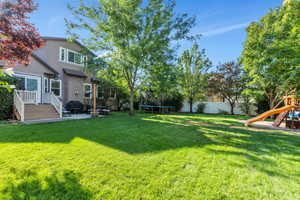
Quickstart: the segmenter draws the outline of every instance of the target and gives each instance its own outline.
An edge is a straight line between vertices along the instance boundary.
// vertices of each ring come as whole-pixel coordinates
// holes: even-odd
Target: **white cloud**
[[[248,23],[237,24],[225,27],[219,28],[205,32],[201,33],[203,37],[209,37],[223,34],[229,32],[240,29],[245,28],[249,26],[250,22],[246,22]]]

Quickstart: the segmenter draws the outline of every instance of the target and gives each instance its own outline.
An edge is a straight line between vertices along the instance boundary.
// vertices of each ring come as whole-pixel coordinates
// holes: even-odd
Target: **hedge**
[[[7,87],[9,85],[15,85],[16,81],[16,79],[10,76],[4,74],[0,72],[0,120],[6,120],[12,117],[13,105],[13,90]]]

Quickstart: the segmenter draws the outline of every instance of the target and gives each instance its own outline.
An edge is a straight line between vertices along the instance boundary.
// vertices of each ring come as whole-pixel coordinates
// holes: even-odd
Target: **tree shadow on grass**
[[[224,117],[216,117],[212,116],[204,117],[192,115],[138,115],[134,117],[129,117],[125,116],[114,116],[104,119],[96,119],[77,121],[68,121],[59,123],[22,126],[10,126],[6,128],[4,132],[0,133],[0,143],[64,143],[68,144],[75,138],[79,138],[87,140],[132,154],[136,154],[152,152],[157,152],[186,147],[202,147],[208,145],[227,146],[247,151],[256,155],[272,155],[278,153],[283,153],[289,155],[300,156],[300,138],[299,136],[277,131],[257,130],[243,127],[241,123],[230,118],[228,120]]]
[[[13,177],[10,178],[5,185],[8,185],[0,191],[0,197],[3,196],[1,199],[14,200],[29,200],[33,199],[42,200],[88,200],[93,198],[92,192],[82,187],[79,182],[79,175],[71,171],[65,171],[60,173],[56,172],[49,176],[44,177],[40,177],[34,172],[29,170],[21,171],[17,171],[14,169],[12,169]]]
[[[162,123],[167,123],[186,126],[198,127],[198,131],[203,133],[211,142],[212,145],[206,148],[208,152],[215,154],[221,154],[227,156],[223,158],[231,156],[237,158],[244,158],[245,162],[243,164],[234,162],[234,159],[227,159],[233,166],[242,168],[247,167],[254,168],[257,170],[267,174],[270,176],[278,176],[284,178],[290,178],[280,166],[275,158],[279,156],[283,160],[291,162],[295,165],[300,164],[300,136],[278,131],[260,129],[255,129],[243,127],[241,123],[228,120],[221,119],[216,122],[212,121],[204,121],[200,119],[186,118],[179,121],[177,117],[171,118],[173,117],[164,118],[166,117],[157,116],[152,118],[156,121],[162,121]]]
[[[135,117],[120,116],[103,119],[97,119],[77,121],[69,121],[58,123],[21,126],[8,126],[4,131],[0,130],[0,143],[66,143],[70,143],[75,138],[80,138],[91,141],[117,149],[131,154],[135,154],[160,151],[186,147],[200,147],[213,144],[221,146],[230,146],[259,154],[283,153],[290,154],[299,155],[300,138],[299,136],[277,131],[257,130],[243,127],[241,123],[230,118],[209,116],[206,118],[192,115],[188,116],[174,115],[139,115]]]
[[[4,134],[0,133],[0,143],[63,143],[67,144],[72,142],[75,138],[79,138],[90,141],[116,149],[131,154],[150,153],[186,147],[190,147],[201,146],[214,143],[212,141],[197,130],[199,128],[191,126],[187,127],[180,125],[176,125],[165,123],[160,123],[153,121],[148,121],[143,118],[138,116],[134,117],[129,117],[118,117],[118,120],[113,117],[100,120],[96,119],[77,121],[68,121],[60,123],[9,127]]]
[[[86,140],[131,154],[152,153],[188,147],[195,148],[204,148],[211,153],[224,155],[228,162],[235,161],[226,158],[230,156],[245,160],[245,163],[236,163],[232,162],[232,165],[238,165],[246,167],[252,166],[269,175],[274,175],[286,177],[275,159],[279,155],[282,160],[292,162],[294,166],[298,162],[300,155],[300,137],[296,135],[286,133],[272,130],[261,130],[243,127],[241,123],[231,118],[208,116],[204,117],[192,115],[188,116],[182,115],[138,115],[134,117],[130,117],[125,116],[114,116],[103,119],[96,119],[77,121],[69,121],[60,123],[23,126],[8,126],[3,133],[0,132],[0,143],[63,143],[67,144],[76,138],[80,138]]]

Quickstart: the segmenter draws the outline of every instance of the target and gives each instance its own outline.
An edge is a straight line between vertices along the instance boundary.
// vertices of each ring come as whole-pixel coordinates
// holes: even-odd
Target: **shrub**
[[[13,90],[9,88],[9,85],[15,85],[16,83],[16,78],[9,76],[5,74],[0,71],[0,120],[5,120],[9,119],[12,115],[13,105]]]
[[[244,115],[250,116],[251,114],[251,110],[252,112],[251,108],[255,105],[251,102],[252,99],[250,95],[242,95],[242,101],[239,106],[239,107]]]
[[[257,100],[257,106],[256,104],[257,108],[257,113],[260,114],[265,112],[269,110],[270,109],[268,100],[266,99],[268,98],[262,98]]]
[[[197,112],[200,113],[204,113],[204,112],[206,105],[205,103],[201,103],[197,105]]]
[[[0,120],[5,120],[9,119],[12,115],[13,103],[13,90],[9,90],[5,88],[1,88],[0,86]]]
[[[227,115],[231,114],[227,111],[219,109],[218,113],[219,111],[219,114],[223,115]]]
[[[175,111],[177,112],[180,111],[183,105],[184,98],[182,94],[178,93],[174,94],[173,93],[172,97],[167,99],[164,103],[165,106],[173,106],[175,107]]]

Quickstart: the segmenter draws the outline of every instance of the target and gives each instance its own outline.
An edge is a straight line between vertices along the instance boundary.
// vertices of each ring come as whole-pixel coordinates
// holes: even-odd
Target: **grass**
[[[290,133],[268,130],[261,130],[243,127],[239,122],[239,117],[218,116],[210,115],[138,115],[134,117],[129,117],[124,114],[115,114],[107,118],[34,125],[16,125],[0,124],[0,199],[27,199],[50,200],[70,199],[74,200],[87,199],[123,199],[134,200],[149,199],[174,200],[178,199],[197,200],[295,200],[300,199],[300,136]]]

